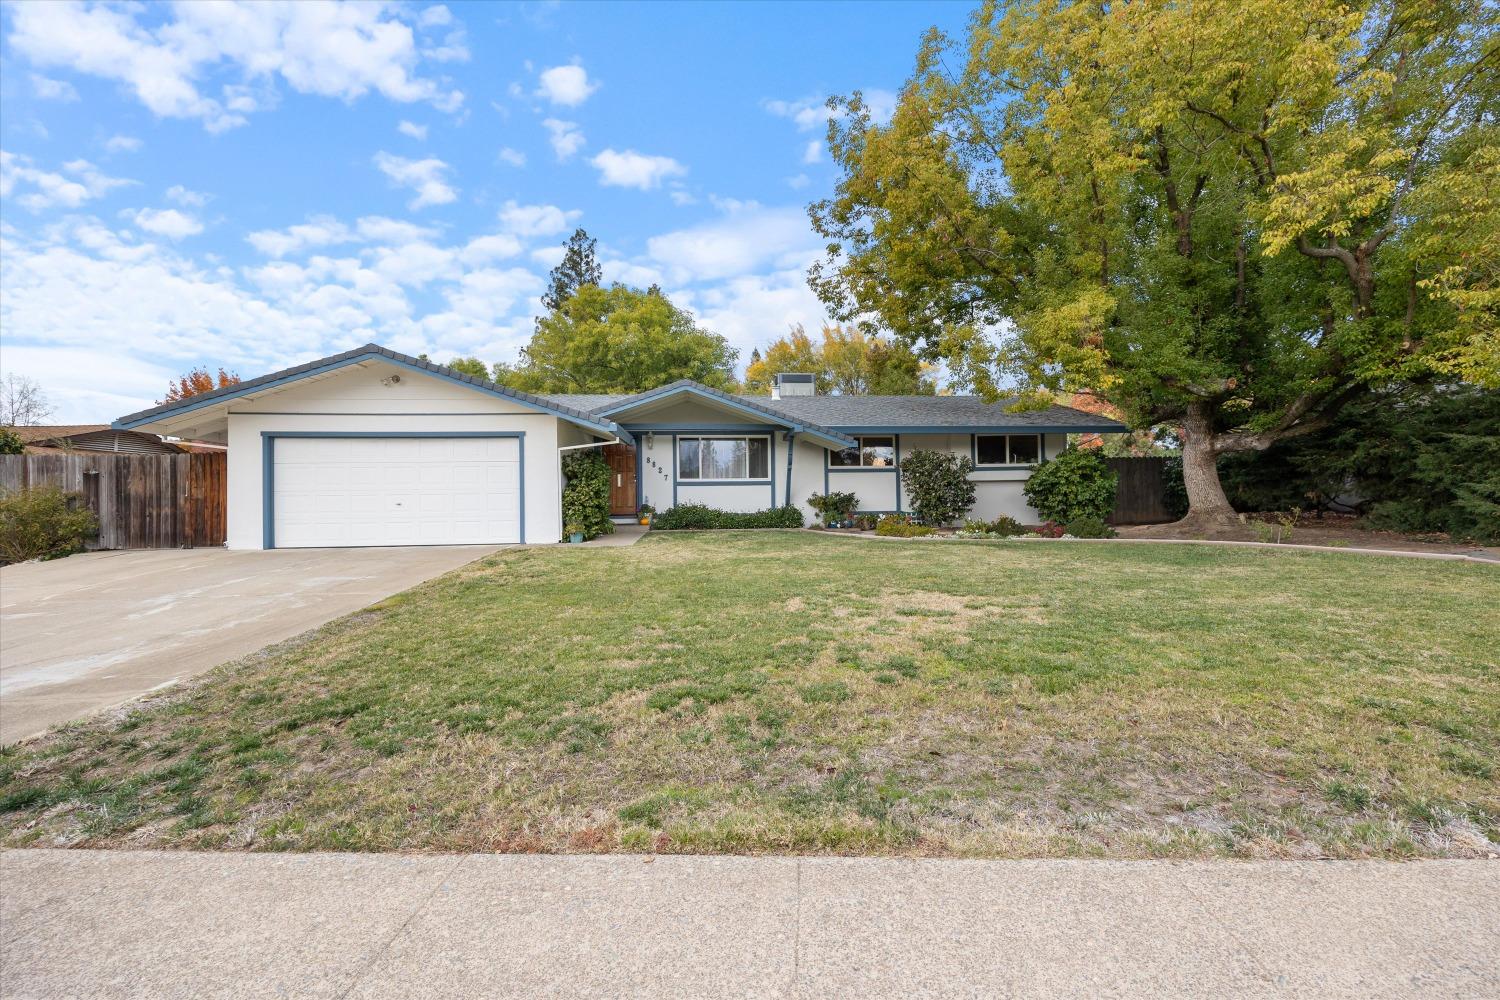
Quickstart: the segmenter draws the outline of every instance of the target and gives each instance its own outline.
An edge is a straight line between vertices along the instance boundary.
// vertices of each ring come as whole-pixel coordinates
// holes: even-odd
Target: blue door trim
[[[518,486],[518,530],[520,543],[526,543],[525,504],[526,496],[525,431],[437,431],[429,432],[407,431],[377,431],[365,432],[343,431],[262,431],[263,525],[263,549],[275,549],[274,498],[274,449],[276,438],[291,438],[335,439],[344,438],[514,438],[518,440],[519,481]]]

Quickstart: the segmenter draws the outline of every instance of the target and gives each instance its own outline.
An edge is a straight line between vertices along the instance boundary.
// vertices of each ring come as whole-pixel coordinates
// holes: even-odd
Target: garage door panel
[[[274,542],[279,547],[503,543],[520,541],[520,446],[515,438],[278,438],[274,447]]]

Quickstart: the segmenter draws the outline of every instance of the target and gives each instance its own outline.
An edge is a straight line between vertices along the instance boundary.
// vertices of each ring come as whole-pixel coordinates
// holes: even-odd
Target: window
[[[680,480],[769,480],[769,437],[688,437],[679,439],[678,476]]]
[[[856,438],[858,447],[829,452],[829,466],[834,467],[894,468],[896,461],[895,438],[890,436],[864,436]]]
[[[1022,434],[1008,435],[975,435],[975,466],[1034,465],[1041,460],[1041,439],[1039,434]]]

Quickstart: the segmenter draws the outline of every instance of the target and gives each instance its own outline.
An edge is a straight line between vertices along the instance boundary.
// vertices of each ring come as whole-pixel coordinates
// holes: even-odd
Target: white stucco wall
[[[1026,504],[1021,486],[1031,473],[1028,469],[981,470],[970,475],[976,486],[976,500],[969,517],[988,520],[1004,514],[1028,524],[1039,523],[1041,517]],[[828,469],[827,490],[843,492],[854,492],[860,496],[860,510],[885,512],[897,509],[898,475],[894,472],[872,472]],[[793,479],[794,497],[811,524],[817,515],[804,503],[810,493],[824,493],[825,449],[803,444],[798,447]],[[897,441],[898,456],[904,456],[918,450],[936,450],[971,457],[971,439],[968,433],[925,435],[900,434]],[[1066,448],[1066,434],[1044,435],[1044,454],[1053,458]],[[902,488],[898,509],[910,511],[910,500]]]
[[[818,515],[805,503],[810,495],[828,490],[858,493],[861,511],[897,511],[899,475],[895,472],[828,469],[825,482],[825,448],[802,439],[795,442],[791,499],[811,525]],[[1042,520],[1026,503],[1021,486],[1031,473],[1028,469],[976,470],[971,477],[976,482],[976,502],[969,516],[989,520],[1004,513],[1030,525]],[[642,501],[664,511],[674,505],[672,433],[657,432],[650,447],[643,441],[638,452]],[[726,510],[759,510],[772,504],[768,486],[695,486],[679,481],[676,500],[680,503],[700,503]],[[916,450],[944,450],[963,456],[972,456],[970,434],[900,435],[897,454],[904,456]],[[786,444],[781,434],[777,434],[773,467],[776,506],[785,501]],[[1066,434],[1047,434],[1044,440],[1045,455],[1052,458],[1066,448]],[[899,504],[900,510],[910,510],[909,500],[902,489]],[[697,415],[683,410],[672,415],[679,418]]]
[[[586,438],[555,416],[444,380],[395,366],[374,364],[343,369],[327,377],[299,382],[286,389],[235,401],[228,416],[228,548],[257,550],[263,546],[263,431],[419,432],[524,431],[525,541],[536,543],[557,542],[561,537],[558,453],[560,424],[567,443]],[[389,387],[381,384],[382,379],[398,373],[402,381]]]

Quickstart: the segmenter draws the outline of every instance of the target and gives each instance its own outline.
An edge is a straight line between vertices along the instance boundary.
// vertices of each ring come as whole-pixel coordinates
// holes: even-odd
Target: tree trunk
[[[1189,511],[1176,527],[1203,530],[1231,526],[1237,523],[1237,517],[1224,492],[1217,471],[1210,409],[1207,404],[1191,404],[1183,422],[1183,478],[1189,502]]]

